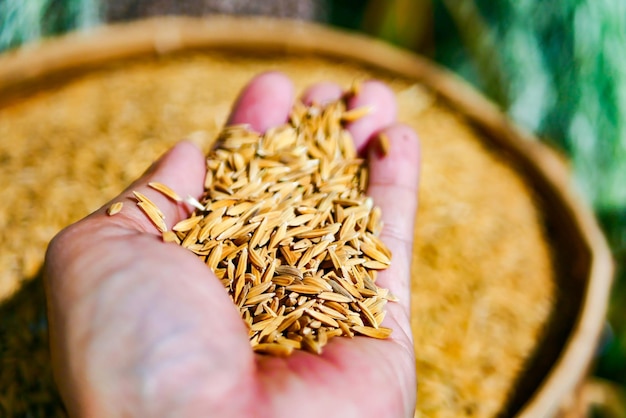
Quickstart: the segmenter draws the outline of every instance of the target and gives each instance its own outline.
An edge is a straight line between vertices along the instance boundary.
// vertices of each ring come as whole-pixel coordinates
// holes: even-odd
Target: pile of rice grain
[[[190,217],[177,223],[169,232],[159,209],[142,194],[135,192],[137,203],[162,233],[165,241],[177,243],[201,257],[222,282],[249,328],[250,343],[256,352],[283,356],[291,354],[294,348],[320,354],[324,345],[335,336],[353,337],[355,333],[376,338],[387,338],[392,330],[380,326],[385,316],[384,305],[394,296],[375,284],[378,270],[386,269],[391,261],[391,253],[378,237],[382,226],[380,209],[365,194],[368,176],[363,160],[357,156],[351,135],[341,125],[367,113],[367,108],[346,111],[344,101],[338,101],[324,107],[295,105],[288,124],[268,130],[263,136],[241,125],[225,128],[219,136],[215,147],[208,155],[204,194],[200,202],[190,199],[197,208]],[[165,184],[151,183],[152,187],[176,201],[183,200]],[[109,214],[116,214],[118,202],[110,207]]]

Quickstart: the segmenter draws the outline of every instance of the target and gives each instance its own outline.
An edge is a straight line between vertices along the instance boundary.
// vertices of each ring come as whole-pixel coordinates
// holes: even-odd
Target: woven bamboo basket
[[[262,19],[214,17],[209,19],[167,18],[109,27],[46,42],[0,56],[0,177],[6,188],[0,211],[4,250],[0,258],[0,316],[3,324],[0,347],[0,415],[16,416],[28,411],[44,411],[50,416],[63,414],[51,381],[46,347],[45,318],[39,272],[46,244],[56,231],[106,202],[172,144],[186,135],[206,149],[225,120],[234,97],[248,79],[258,72],[276,68],[290,75],[299,89],[319,80],[334,80],[348,87],[353,82],[375,77],[384,80],[397,92],[401,120],[415,127],[423,144],[422,184],[413,263],[413,324],[419,384],[416,416],[509,416],[530,417],[557,416],[567,409],[591,364],[604,319],[613,268],[606,244],[589,210],[572,194],[569,174],[561,158],[510,123],[497,108],[469,86],[427,60],[371,39],[301,22]]]

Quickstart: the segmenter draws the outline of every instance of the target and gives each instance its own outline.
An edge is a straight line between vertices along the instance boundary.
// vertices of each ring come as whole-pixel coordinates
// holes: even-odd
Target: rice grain
[[[115,202],[107,208],[107,214],[110,216],[116,215],[118,213],[122,210],[123,206],[123,202]]]
[[[229,126],[219,134],[215,147],[208,155],[204,194],[199,200],[189,197],[185,201],[195,207],[194,213],[167,231],[162,214],[145,195],[135,191],[138,204],[163,233],[163,241],[177,243],[198,255],[216,274],[239,309],[242,319],[248,326],[250,343],[257,353],[286,357],[296,348],[320,354],[327,343],[336,336],[352,337],[356,334],[376,338],[387,338],[392,330],[380,327],[390,292],[375,285],[376,270],[385,270],[391,262],[391,253],[376,236],[382,228],[380,211],[365,194],[367,183],[367,166],[357,156],[351,138],[341,124],[353,121],[371,112],[369,107],[346,110],[344,101],[338,101],[325,107],[296,105],[288,124],[268,130],[263,136],[244,126]],[[177,202],[183,201],[171,188],[160,183],[149,183],[151,187]]]

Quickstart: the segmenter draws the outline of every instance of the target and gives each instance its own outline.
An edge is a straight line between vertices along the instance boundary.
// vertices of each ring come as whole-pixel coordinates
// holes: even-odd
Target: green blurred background
[[[499,105],[519,125],[566,155],[571,165],[573,184],[594,209],[611,246],[617,266],[616,278],[606,330],[599,351],[592,384],[599,400],[593,415],[605,417],[626,417],[626,260],[626,116],[626,77],[626,0],[368,0],[272,0],[261,2],[253,0],[110,0],[0,0],[0,52],[46,37],[77,29],[84,30],[106,22],[135,19],[158,14],[183,14],[228,13],[261,14],[306,19],[367,33],[429,57],[468,80]]]

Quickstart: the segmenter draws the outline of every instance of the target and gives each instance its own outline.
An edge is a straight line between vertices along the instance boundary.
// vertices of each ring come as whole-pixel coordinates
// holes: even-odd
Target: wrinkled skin
[[[157,230],[134,203],[132,190],[142,191],[164,211],[169,227],[190,214],[190,208],[170,201],[146,185],[152,180],[167,184],[183,196],[201,197],[206,164],[202,153],[191,143],[181,142],[159,159],[145,174],[114,200],[126,202],[123,210],[115,216],[106,215],[106,206],[59,233],[49,246],[45,264],[45,272],[54,374],[71,417],[283,417],[291,416],[374,417],[413,416],[416,388],[413,346],[409,320],[410,266],[418,177],[419,143],[413,130],[396,122],[396,105],[392,92],[379,81],[364,82],[360,93],[349,100],[349,108],[371,105],[375,111],[349,126],[359,150],[370,159],[370,183],[368,193],[381,208],[385,226],[381,237],[393,253],[392,267],[379,275],[378,284],[391,290],[401,301],[387,304],[388,313],[384,325],[394,329],[390,340],[377,340],[364,337],[332,339],[320,356],[297,350],[290,358],[275,358],[254,354],[237,310],[220,283],[199,258],[175,244],[163,243]],[[258,76],[241,92],[228,123],[248,123],[259,132],[286,122],[294,97],[294,88],[289,79],[280,73],[267,73]],[[312,85],[304,94],[303,101],[322,103],[339,98],[343,91],[332,83]],[[370,139],[382,130],[390,137],[391,150],[384,158]]]

